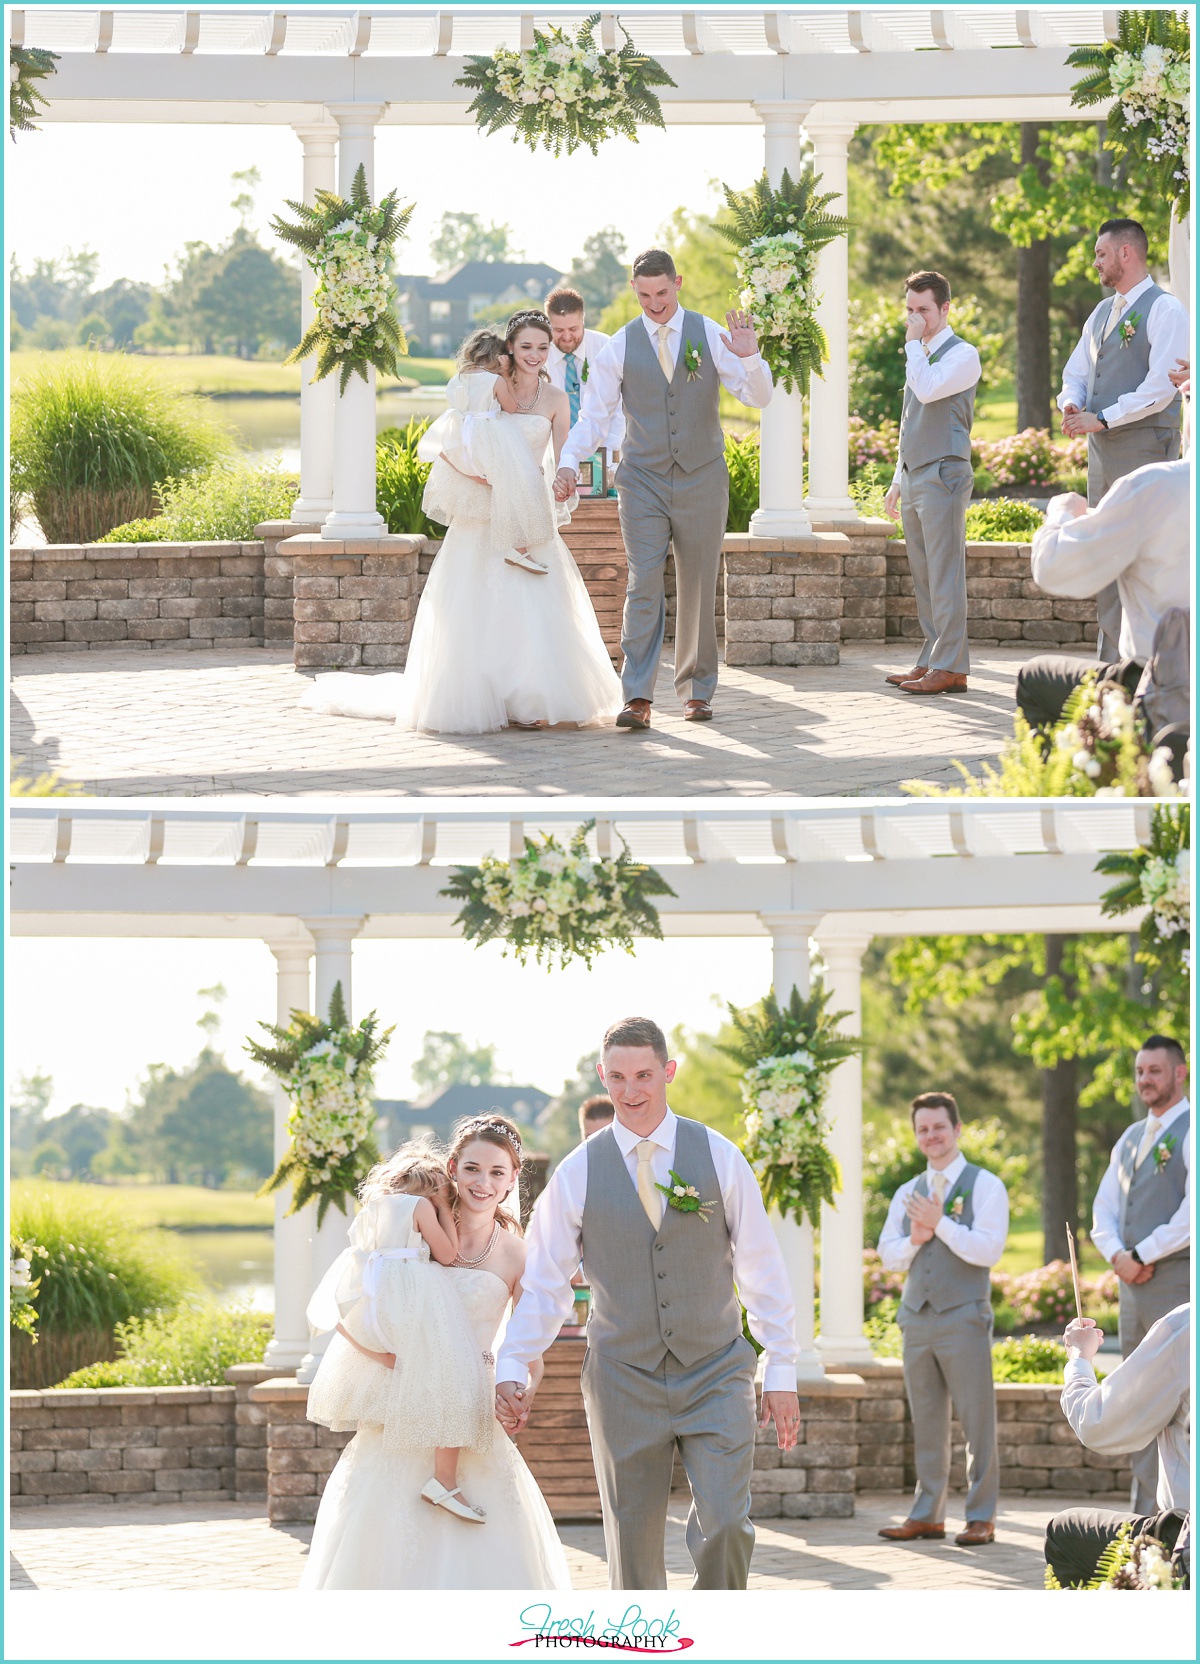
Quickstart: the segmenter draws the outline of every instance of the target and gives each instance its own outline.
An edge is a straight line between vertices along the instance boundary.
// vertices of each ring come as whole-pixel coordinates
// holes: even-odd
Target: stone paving
[[[511,796],[895,795],[906,778],[956,783],[955,757],[977,771],[980,759],[993,758],[1012,731],[1013,689],[1024,649],[977,650],[968,693],[918,699],[885,686],[884,674],[910,665],[912,648],[844,645],[839,667],[722,669],[713,724],[684,723],[666,665],[660,677],[653,729],[647,733],[598,728],[503,733],[465,738],[399,732],[391,724],[312,715],[298,704],[307,677],[292,666],[290,650],[264,649],[58,652],[25,656],[14,663],[11,750],[24,773],[52,770],[94,795]]]
[[[298,1584],[313,1527],[268,1525],[262,1506],[253,1503],[177,1504],[55,1505],[12,1511],[10,1588],[47,1590],[204,1589],[213,1591],[286,1590]],[[1001,1508],[995,1544],[962,1550],[951,1542],[896,1545],[877,1538],[878,1526],[898,1522],[905,1513],[904,1498],[860,1495],[853,1520],[768,1520],[756,1522],[756,1541],[749,1583],[751,1589],[910,1589],[1001,1590],[1043,1588],[1043,1533],[1050,1514],[1071,1506],[1096,1506],[1096,1498],[1074,1499],[1066,1495],[1052,1499],[1021,1499]],[[607,1586],[600,1525],[560,1524],[575,1589],[599,1589]],[[673,1509],[668,1523],[668,1586],[690,1588],[691,1568],[683,1537],[685,1515]],[[957,1529],[953,1508],[948,1523]]]

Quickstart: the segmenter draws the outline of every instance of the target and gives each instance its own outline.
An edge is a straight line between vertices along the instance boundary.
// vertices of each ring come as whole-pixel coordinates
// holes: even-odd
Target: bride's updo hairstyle
[[[543,331],[549,342],[553,340],[552,330],[546,313],[538,309],[527,309],[519,311],[511,316],[506,326],[504,346],[513,364],[514,372],[516,367],[513,352],[514,343],[518,334],[524,329],[530,327]],[[540,379],[549,379],[548,372],[544,365],[540,372]]]
[[[432,1198],[449,1181],[445,1163],[434,1150],[424,1143],[409,1142],[401,1146],[389,1157],[374,1166],[367,1174],[359,1188],[359,1200],[364,1204],[375,1198],[390,1194],[408,1194]]]
[[[505,341],[490,328],[481,328],[472,332],[462,343],[457,353],[456,362],[459,371],[500,364],[507,351]]]
[[[514,1164],[515,1173],[513,1191],[519,1198],[519,1181],[523,1158],[520,1132],[514,1123],[497,1110],[484,1115],[469,1118],[456,1123],[452,1131],[451,1142],[446,1158],[447,1164],[458,1161],[462,1152],[469,1144],[480,1141],[491,1144],[505,1151]],[[496,1219],[504,1229],[523,1235],[517,1214],[503,1204],[497,1208]]]

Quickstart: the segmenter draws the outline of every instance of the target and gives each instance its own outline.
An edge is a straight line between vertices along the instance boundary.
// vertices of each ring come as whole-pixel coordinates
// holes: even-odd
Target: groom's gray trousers
[[[756,1421],[754,1348],[740,1335],[727,1346],[686,1368],[670,1354],[652,1371],[623,1363],[588,1346],[583,1363],[582,1386],[603,1513],[609,1584],[612,1589],[666,1589],[663,1528],[676,1446],[691,1488],[692,1502],[686,1528],[686,1543],[695,1566],[694,1589],[745,1589],[754,1539],[749,1513]]]
[[[674,462],[668,471],[649,471],[623,458],[617,472],[620,524],[628,562],[627,590],[622,621],[623,691],[626,699],[653,699],[665,628],[664,568],[668,552],[673,545],[677,595],[674,686],[681,699],[711,699],[717,684],[716,592],[728,509],[728,471],[723,455],[687,473]]]

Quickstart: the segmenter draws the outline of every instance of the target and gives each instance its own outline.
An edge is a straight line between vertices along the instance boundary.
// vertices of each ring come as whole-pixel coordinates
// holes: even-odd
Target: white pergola
[[[51,101],[47,122],[289,124],[303,143],[303,197],[335,187],[346,195],[360,162],[373,189],[374,133],[379,126],[468,125],[469,93],[454,86],[465,55],[531,43],[534,26],[580,23],[587,6],[540,11],[481,5],[435,10],[402,5],[368,10],[138,7],[97,10],[39,6],[10,12],[12,41],[61,53],[56,73],[44,86]],[[626,14],[638,46],[663,61],[677,85],[660,93],[666,123],[761,125],[768,175],[799,171],[803,135],[812,142],[817,173],[846,204],[848,142],[859,124],[950,120],[1096,121],[1104,110],[1078,111],[1069,100],[1076,72],[1064,63],[1071,46],[1115,38],[1117,11],[1081,6],[844,9],[824,6],[649,8],[636,3]],[[750,529],[763,536],[804,535],[816,524],[856,518],[848,487],[848,265],[844,238],[821,252],[819,315],[831,348],[824,376],[812,382],[808,497],[803,491],[801,396],[778,392],[763,415],[760,505]],[[301,491],[292,515],[332,538],[377,538],[386,530],[374,500],[374,389],[355,378],[339,399],[332,379],[302,388]],[[615,11],[602,13],[602,44],[618,40]],[[313,278],[305,267],[302,307],[309,318]]]
[[[257,939],[267,944],[277,964],[277,1021],[287,1023],[291,1009],[325,1010],[337,981],[351,1000],[355,941],[454,938],[457,904],[439,895],[449,866],[522,850],[525,833],[573,830],[585,814],[598,816],[592,844],[602,853],[625,841],[634,855],[666,869],[676,896],[660,901],[665,936],[770,938],[776,992],[809,987],[811,953],[818,952],[835,1009],[850,1011],[847,1032],[861,1030],[861,960],[873,936],[1130,930],[1131,918],[1105,919],[1098,904],[1108,882],[1094,871],[1099,853],[1148,840],[1150,804],[917,803],[867,807],[657,805],[652,808],[495,803],[478,810],[450,807],[282,812],[253,805],[210,808],[43,802],[13,805],[10,838],[12,934],[37,937]],[[843,1172],[844,1190],[821,1217],[821,1333],[814,1337],[814,1250],[811,1230],[776,1220],[797,1302],[801,1380],[871,1357],[862,1332],[862,1071],[854,1058],[833,1074],[829,1096],[830,1142]],[[276,1205],[275,1332],[266,1361],[309,1378],[315,1363],[304,1315],[311,1289],[344,1243],[345,1220],[333,1210],[318,1234],[313,1207],[286,1218],[282,1196]],[[286,1149],[287,1100],[276,1090],[276,1156]]]

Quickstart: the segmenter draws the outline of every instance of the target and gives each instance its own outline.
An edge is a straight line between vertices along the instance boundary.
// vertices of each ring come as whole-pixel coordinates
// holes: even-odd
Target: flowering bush
[[[40,1286],[40,1279],[31,1275],[31,1263],[34,1255],[45,1258],[45,1250],[36,1245],[10,1238],[9,1295],[9,1307],[10,1325],[28,1336],[36,1344],[38,1312],[33,1305]]]
[[[328,191],[317,191],[315,207],[289,200],[286,205],[300,216],[300,224],[293,226],[275,216],[271,226],[277,236],[300,249],[317,278],[313,299],[317,317],[284,362],[290,364],[316,354],[315,380],[320,380],[340,366],[340,391],[344,391],[353,372],[366,381],[369,366],[391,375],[398,374],[397,355],[408,351],[405,338],[391,307],[392,283],[388,269],[393,244],[404,233],[414,208],[399,209],[395,190],[373,207],[367,187],[363,165],[355,173],[350,202]]]
[[[864,1299],[868,1311],[878,1306],[881,1301],[900,1299],[907,1273],[884,1270],[879,1252],[872,1248],[865,1248],[863,1256]]]
[[[464,74],[454,83],[477,94],[468,109],[488,135],[512,126],[515,142],[524,141],[532,151],[542,146],[557,157],[586,145],[595,156],[601,141],[618,134],[636,141],[638,123],[664,128],[660,104],[651,87],[676,85],[659,62],[638,52],[623,24],[624,44],[614,52],[597,49],[595,38],[600,13],[588,17],[574,39],[559,26],[544,32],[534,29],[534,46],[524,51],[501,48],[494,57],[470,56]]]
[[[729,1006],[730,1018],[738,1039],[718,1048],[743,1065],[742,1096],[747,1108],[742,1148],[756,1174],[768,1205],[802,1225],[806,1217],[816,1226],[822,1202],[830,1203],[841,1186],[840,1170],[826,1143],[828,1129],[823,1110],[830,1073],[846,1058],[861,1051],[861,1041],[837,1032],[846,1012],[828,1012],[829,991],[818,985],[806,999],[795,987],[786,1006],[781,1006],[773,993],[748,1011]]]
[[[1102,896],[1102,910],[1111,917],[1143,906],[1150,909],[1142,922],[1139,960],[1157,969],[1176,957],[1190,971],[1190,805],[1157,807],[1152,820],[1149,846],[1130,853],[1112,853],[1101,858],[1096,871],[1121,875],[1121,881]]]
[[[885,416],[877,427],[872,427],[859,416],[851,415],[849,419],[849,466],[852,479],[873,464],[890,473],[894,471],[899,445],[899,423]]]
[[[822,247],[849,232],[849,220],[823,212],[838,193],[817,194],[820,177],[805,173],[795,184],[785,169],[778,190],[771,186],[766,174],[751,187],[741,193],[724,186],[726,201],[734,216],[733,225],[716,224],[715,229],[738,249],[736,267],[740,304],[751,316],[760,339],[760,351],[778,383],[790,392],[798,386],[806,395],[811,374],[819,374],[827,355],[826,338],[815,316],[814,284],[817,255]]]
[[[1087,467],[1087,438],[1053,441],[1048,430],[1028,428],[1018,434],[990,442],[979,442],[976,448],[981,462],[998,487],[1022,486],[1052,490],[1063,475],[1076,472]]]
[[[450,884],[439,893],[465,902],[456,920],[466,938],[479,944],[496,939],[505,940],[522,966],[532,954],[537,963],[557,961],[561,968],[578,956],[589,965],[606,946],[618,945],[633,954],[635,935],[661,939],[661,928],[650,896],[675,894],[655,869],[632,860],[625,845],[616,857],[592,857],[586,845],[594,820],[579,826],[565,849],[552,834],[525,839],[525,853],[510,862],[487,856],[479,866],[455,868]]]
[[[294,1213],[317,1198],[319,1226],[331,1202],[347,1213],[346,1201],[380,1156],[374,1141],[373,1068],[386,1048],[392,1029],[380,1034],[374,1012],[356,1026],[350,1024],[339,982],[334,988],[327,1021],[296,1010],[288,1027],[260,1024],[275,1040],[275,1046],[264,1046],[251,1038],[245,1045],[251,1057],[277,1077],[292,1106],[288,1121],[290,1147],[258,1194],[268,1194],[291,1181],[294,1195],[287,1213]]]
[[[1081,108],[1109,99],[1114,100],[1107,117],[1109,148],[1139,155],[1158,167],[1159,186],[1181,220],[1188,214],[1190,202],[1189,148],[1190,144],[1190,46],[1187,13],[1123,11],[1118,14],[1118,40],[1102,47],[1078,47],[1067,59],[1068,65],[1091,70],[1072,90],[1072,102]]]

